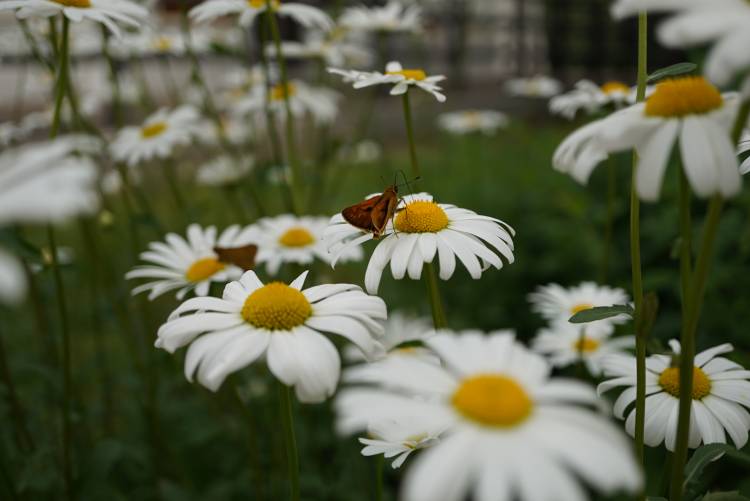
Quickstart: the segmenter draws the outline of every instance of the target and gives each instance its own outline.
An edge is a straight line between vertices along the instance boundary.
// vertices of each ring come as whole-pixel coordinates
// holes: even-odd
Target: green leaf
[[[634,312],[633,308],[629,305],[614,305],[612,306],[603,306],[590,308],[579,312],[573,315],[569,320],[569,322],[577,324],[586,323],[609,318],[619,315],[624,314],[628,315],[632,317]]]
[[[647,82],[650,83],[669,77],[681,75],[695,71],[697,65],[693,63],[683,62],[657,70],[650,75],[649,76]]]
[[[733,446],[728,444],[710,444],[698,448],[690,459],[685,468],[685,481],[684,485],[685,499],[695,499],[698,494],[701,476],[706,467],[721,456],[724,455],[733,460],[750,465],[750,455],[746,453],[739,451]],[[704,497],[703,499],[719,500],[725,498],[714,498]],[[748,499],[744,497],[726,498],[729,499]],[[714,493],[717,494],[728,494],[726,493]],[[740,495],[735,493],[728,493],[733,494]]]

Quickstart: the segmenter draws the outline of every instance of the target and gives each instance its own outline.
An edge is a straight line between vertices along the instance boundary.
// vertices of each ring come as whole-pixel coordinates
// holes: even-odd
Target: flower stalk
[[[636,190],[636,177],[638,165],[638,156],[634,151],[630,199],[630,240],[632,284],[634,303],[634,323],[636,330],[636,392],[635,447],[638,460],[643,466],[644,458],[645,402],[646,354],[646,334],[642,326],[643,290],[640,239],[640,204]],[[647,64],[648,22],[646,12],[641,12],[638,18],[638,70],[637,101],[644,101],[647,81]],[[640,499],[645,497],[642,493]]]
[[[289,499],[292,501],[300,501],[299,472],[299,461],[293,420],[291,388],[280,382],[280,390],[279,394],[280,400],[280,409],[286,452],[289,479],[290,495]]]

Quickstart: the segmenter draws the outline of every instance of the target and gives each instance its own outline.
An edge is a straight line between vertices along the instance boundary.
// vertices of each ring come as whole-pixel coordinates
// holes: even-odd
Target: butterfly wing
[[[371,216],[373,231],[375,238],[379,238],[383,233],[388,222],[394,215],[398,202],[397,188],[395,186],[391,186],[381,195],[380,199],[373,209]]]
[[[376,195],[364,201],[352,206],[345,208],[341,213],[344,219],[350,224],[364,231],[371,232],[374,230],[373,225],[373,211],[382,198],[382,195]]]
[[[244,271],[255,269],[255,259],[257,254],[258,248],[256,245],[248,245],[235,248],[222,248],[216,247],[213,251],[217,254],[218,259],[221,263],[232,264],[239,267]]]

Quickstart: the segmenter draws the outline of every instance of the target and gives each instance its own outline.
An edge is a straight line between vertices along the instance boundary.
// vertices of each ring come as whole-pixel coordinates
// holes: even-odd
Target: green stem
[[[636,190],[636,177],[638,165],[638,156],[634,151],[630,199],[630,240],[632,284],[634,301],[634,323],[636,331],[636,404],[635,409],[636,415],[634,436],[636,453],[639,462],[643,467],[644,461],[644,452],[646,365],[646,334],[643,330],[642,321],[643,291],[640,239],[640,204]],[[645,97],[647,74],[647,49],[648,35],[647,13],[639,13],[638,24],[638,80],[637,97],[638,101],[643,101]],[[645,499],[645,494],[641,492],[640,499]]]
[[[284,435],[288,468],[290,491],[290,501],[300,501],[299,472],[299,462],[293,421],[291,388],[280,382],[280,408],[282,424]]]
[[[690,206],[691,206],[691,196],[688,181],[684,170],[679,165],[679,216],[680,238],[680,279],[683,323],[685,322],[687,311],[687,303],[692,270],[692,226]]]
[[[68,75],[69,69],[69,22],[67,18],[63,16],[63,29],[62,38],[60,46],[60,60],[55,87],[55,97],[54,112],[50,135],[54,138],[59,134],[61,119],[61,112],[64,99],[67,93],[67,86],[69,79]]]
[[[122,126],[124,122],[123,115],[122,97],[119,80],[117,64],[112,56],[110,48],[110,34],[107,28],[102,25],[102,52],[105,58],[108,67],[110,83],[112,88],[112,107],[114,122],[118,128]]]
[[[690,418],[691,413],[695,348],[695,337],[704,299],[709,270],[712,261],[715,241],[725,200],[719,195],[715,195],[710,201],[700,247],[694,270],[689,281],[689,288],[683,292],[687,297],[683,313],[683,323],[681,335],[680,374],[680,395],[678,424],[676,442],[673,458],[672,480],[670,488],[670,501],[682,501],[684,482],[684,470],[687,459]],[[737,144],[750,114],[750,100],[742,103],[732,131],[732,144]]]
[[[425,263],[426,281],[431,307],[434,326],[437,329],[446,328],[448,324],[444,310],[440,293],[437,274],[433,263]]]
[[[4,333],[0,331],[0,376],[6,388],[6,397],[10,411],[11,418],[15,425],[16,430],[15,437],[17,444],[22,451],[32,451],[35,447],[34,442],[27,425],[26,413],[18,397],[15,384],[8,361],[3,338]]]
[[[286,62],[283,54],[280,31],[276,17],[273,12],[272,0],[266,0],[266,17],[268,25],[275,47],[275,55],[279,66],[286,120],[285,119],[286,141],[288,161],[292,176],[290,189],[292,193],[292,197],[296,213],[299,214],[302,209],[302,196],[301,173],[296,151],[296,144],[294,128],[295,124],[292,109],[290,103],[289,86],[289,82]]]
[[[412,115],[409,94],[408,90],[403,95],[403,109],[407,135],[409,144],[409,148],[412,170],[412,174],[415,179],[420,178],[420,170],[416,150],[416,144],[414,134],[413,120]]]
[[[187,205],[179,187],[179,183],[177,178],[176,165],[173,159],[169,158],[163,164],[161,169],[163,172],[170,191],[177,207],[181,211],[184,217]]]

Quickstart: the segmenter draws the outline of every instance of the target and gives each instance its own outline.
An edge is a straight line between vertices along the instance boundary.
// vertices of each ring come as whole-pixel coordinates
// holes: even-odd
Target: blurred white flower
[[[750,415],[746,408],[750,408],[750,372],[738,364],[718,355],[731,352],[734,348],[729,344],[723,344],[696,354],[694,362],[690,430],[688,446],[692,448],[711,443],[726,443],[726,432],[739,450],[747,443],[750,424]],[[663,443],[670,452],[675,449],[679,410],[680,380],[680,368],[673,366],[674,358],[668,355],[651,355],[646,362],[645,443],[653,448]],[[614,378],[600,384],[598,388],[599,394],[620,386],[628,387],[620,395],[614,405],[614,416],[624,420],[626,410],[634,403],[636,396],[636,358],[614,355],[602,361],[605,375]],[[627,432],[633,437],[635,428],[635,409],[630,410],[625,425]],[[673,339],[670,344],[675,356],[680,354],[680,343]]]
[[[198,184],[209,186],[225,186],[235,184],[248,175],[254,167],[254,159],[250,156],[238,159],[228,155],[224,155],[215,158],[205,163],[198,168],[196,175],[196,180]]]
[[[115,35],[119,37],[121,33],[118,22],[133,27],[138,27],[145,22],[149,14],[148,10],[129,0],[6,0],[0,3],[0,10],[16,10],[16,16],[21,19],[40,17],[45,18],[51,17],[61,13],[69,20],[75,22],[86,20],[102,23]]]
[[[125,162],[131,167],[155,158],[163,159],[172,156],[175,147],[190,144],[194,136],[203,130],[203,121],[197,109],[188,105],[183,105],[173,110],[161,109],[146,119],[142,126],[131,126],[121,129],[110,146],[111,152],[115,160]]]
[[[567,323],[572,316],[582,311],[597,307],[629,304],[629,297],[623,289],[600,285],[593,282],[582,282],[581,284],[567,288],[555,283],[537,287],[536,291],[528,295],[528,299],[532,305],[532,310],[542,316],[552,324]],[[630,318],[624,314],[585,324],[590,327],[605,327],[610,323],[621,324],[627,322]]]
[[[286,59],[320,59],[325,65],[340,66],[350,65],[359,66],[368,66],[372,61],[372,52],[359,44],[348,42],[338,33],[334,32],[327,36],[321,33],[308,32],[303,42],[286,41],[282,42],[282,53]],[[274,45],[267,45],[266,50],[269,57],[276,57],[276,50]]]
[[[189,15],[196,22],[205,22],[229,15],[239,15],[239,23],[243,26],[250,26],[258,16],[267,10],[267,0],[208,0],[191,9]],[[281,0],[271,0],[271,7],[273,12],[281,16],[290,17],[300,24],[307,28],[316,28],[326,31],[331,29],[334,23],[326,13],[319,9],[308,5],[297,3],[287,3]]]
[[[380,32],[410,32],[415,33],[422,30],[422,9],[417,5],[405,6],[397,1],[390,1],[384,6],[365,7],[365,6],[352,7],[345,9],[338,21],[339,25],[354,32],[365,32],[369,31]]]
[[[352,164],[371,164],[381,159],[383,154],[383,147],[377,142],[373,140],[364,139],[352,145],[346,145],[342,146],[338,153],[339,161],[346,162]]]
[[[550,377],[551,368],[544,359],[516,342],[513,335],[507,332],[489,333],[471,332],[460,334],[441,332],[425,342],[443,360],[442,367],[416,358],[402,358],[400,368],[394,365],[375,386],[342,390],[336,401],[340,430],[360,422],[410,419],[434,424],[443,430],[438,443],[421,453],[405,476],[401,498],[405,501],[461,501],[471,496],[475,499],[517,499],[521,501],[548,499],[586,500],[587,496],[580,480],[606,495],[621,491],[636,493],[643,485],[642,474],[626,437],[604,417],[583,406],[595,406],[598,402],[594,388],[577,381]]]
[[[207,296],[210,292],[210,287],[213,282],[224,284],[239,277],[242,273],[241,269],[230,263],[221,262],[215,248],[238,248],[252,243],[247,230],[237,225],[228,227],[217,237],[217,229],[213,226],[203,228],[195,223],[187,228],[187,239],[173,233],[166,234],[165,242],[150,242],[148,251],[141,253],[140,258],[149,264],[137,266],[125,275],[125,279],[153,279],[148,282],[133,289],[133,295],[148,291],[150,301],[170,291],[177,290],[176,297],[181,300],[192,290],[198,296]]]
[[[339,380],[340,359],[334,344],[321,333],[329,333],[342,336],[356,345],[370,357],[383,350],[376,338],[383,333],[379,321],[387,318],[386,305],[379,297],[365,295],[358,286],[343,284],[321,285],[302,290],[307,271],[288,285],[277,281],[264,285],[252,271],[248,271],[237,281],[227,285],[221,299],[211,297],[190,299],[177,308],[159,330],[156,346],[172,353],[181,347],[190,344],[185,360],[185,375],[189,381],[195,376],[200,383],[213,391],[217,390],[228,375],[245,367],[264,355],[270,372],[285,385],[294,387],[298,399],[305,403],[322,402],[334,393]]]
[[[363,456],[371,456],[383,454],[385,458],[395,458],[391,465],[394,470],[400,468],[408,457],[417,450],[429,447],[437,443],[442,430],[440,426],[430,426],[422,419],[403,417],[396,419],[385,419],[368,426],[368,438],[359,438],[359,442],[365,446],[361,452]]]
[[[171,55],[180,56],[186,54],[188,48],[182,32],[177,29],[165,26],[148,27],[134,33],[129,33],[116,42],[115,47],[118,53],[129,56]],[[194,28],[191,32],[191,49],[196,53],[207,52],[210,48],[210,39],[207,31]]]
[[[602,371],[602,361],[607,357],[618,353],[624,354],[625,350],[634,346],[635,342],[635,336],[611,337],[614,332],[614,327],[611,323],[602,325],[576,324],[557,322],[548,327],[540,330],[532,342],[533,350],[547,357],[552,365],[556,367],[566,367],[577,363],[582,360],[590,374],[598,377]]]
[[[487,135],[491,135],[496,133],[498,129],[507,127],[509,120],[506,114],[497,111],[489,110],[465,110],[441,114],[438,118],[438,124],[440,128],[452,134],[462,135],[476,133],[482,133]]]
[[[710,80],[721,86],[729,85],[737,75],[745,73],[750,65],[750,53],[747,49],[750,45],[750,4],[745,0],[692,0],[688,1],[670,0],[618,0],[612,7],[613,15],[617,18],[622,18],[643,12],[670,13],[674,14],[659,25],[657,32],[660,42],[669,47],[676,48],[690,48],[698,45],[713,44],[705,62],[705,73]]]
[[[445,102],[446,98],[442,93],[442,88],[436,84],[446,79],[444,75],[428,76],[422,69],[404,69],[399,62],[389,62],[384,73],[376,72],[370,72],[329,68],[329,73],[336,74],[343,77],[344,82],[351,83],[356,90],[376,85],[394,85],[389,94],[394,95],[401,95],[407,93],[410,87],[415,86],[431,94],[440,102]]]
[[[27,286],[26,277],[21,264],[17,259],[0,248],[0,304],[17,304],[25,297]]]
[[[704,198],[719,194],[725,197],[735,196],[742,188],[736,149],[729,137],[741,100],[737,93],[721,93],[704,78],[690,76],[661,81],[645,102],[636,104],[585,126],[572,134],[559,146],[553,157],[554,169],[570,174],[580,184],[585,184],[594,168],[612,152],[636,149],[640,157],[636,175],[636,186],[639,197],[645,201],[656,201],[659,197],[664,176],[674,145],[679,144],[683,168],[693,190],[698,196]]]
[[[562,83],[551,77],[541,75],[537,75],[529,78],[517,78],[509,80],[505,84],[505,88],[506,92],[513,96],[539,98],[548,98],[560,94],[563,89]]]
[[[294,263],[307,265],[318,259],[328,264],[332,261],[332,255],[322,237],[328,225],[329,217],[301,216],[287,215],[263,218],[257,221],[252,227],[253,243],[258,244],[258,253],[255,259],[258,265],[265,264],[267,273],[272,276],[277,275],[282,263]],[[363,257],[362,248],[350,248],[343,252],[341,261],[360,261]]]
[[[427,192],[401,197],[394,220],[389,221],[383,235],[370,259],[365,276],[366,289],[371,293],[377,292],[383,271],[389,263],[394,279],[403,279],[407,273],[412,280],[420,279],[424,263],[431,263],[439,257],[440,279],[447,280],[454,274],[457,256],[474,279],[479,279],[482,273],[491,266],[500,269],[504,265],[500,255],[509,263],[513,263],[513,229],[502,221],[451,205],[435,203]],[[325,237],[335,257],[333,263],[350,249],[374,238],[372,233],[366,233],[346,222],[340,213],[331,218]]]
[[[611,81],[600,86],[588,80],[582,80],[577,82],[574,89],[566,93],[555,96],[550,101],[549,106],[550,112],[572,120],[579,111],[583,110],[589,114],[594,114],[607,107],[618,109],[628,104],[633,104],[636,100],[636,90],[621,82]]]
[[[421,343],[435,333],[431,320],[421,317],[416,317],[397,312],[392,312],[384,326],[384,334],[380,341],[388,356],[424,356],[434,360],[434,355],[429,354],[427,349],[418,346],[413,346],[414,343]],[[347,348],[344,353],[345,360],[353,362],[359,362],[363,361],[360,353],[356,350]],[[362,367],[371,367],[379,362],[374,362]],[[346,369],[344,379],[346,379],[347,372],[351,369]],[[352,369],[356,371],[356,366]]]
[[[266,108],[268,97],[266,92],[270,92],[270,111],[281,120],[286,120],[285,107],[285,94],[288,94],[290,108],[294,117],[302,117],[308,114],[319,124],[327,124],[334,121],[338,113],[338,103],[341,97],[339,93],[327,88],[310,86],[300,80],[295,80],[288,83],[285,90],[284,84],[273,85],[268,91],[261,86],[254,86],[245,97],[236,100],[230,111],[239,114],[247,114],[261,112]]]

